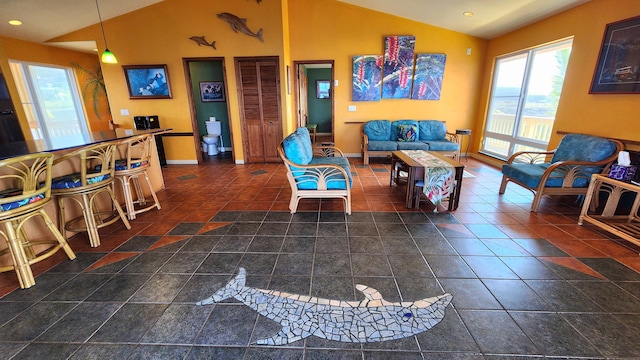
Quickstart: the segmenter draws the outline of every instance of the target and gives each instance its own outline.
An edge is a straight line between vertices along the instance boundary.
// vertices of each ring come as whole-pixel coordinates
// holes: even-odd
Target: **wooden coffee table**
[[[394,183],[399,184],[399,171],[407,171],[407,180],[405,204],[407,208],[418,208],[421,192],[416,190],[415,184],[420,180],[424,178],[425,171],[425,167],[418,163],[409,156],[401,151],[393,151],[391,154],[391,167],[390,186],[393,186]],[[449,197],[448,206],[448,211],[453,211],[457,209],[459,202],[460,193],[462,185],[463,173],[465,165],[437,153],[424,151],[448,163],[455,168],[454,176],[455,184]]]

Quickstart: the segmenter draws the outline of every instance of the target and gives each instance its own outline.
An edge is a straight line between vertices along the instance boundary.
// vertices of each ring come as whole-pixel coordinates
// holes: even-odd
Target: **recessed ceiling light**
[[[22,25],[22,21],[18,20],[11,20],[7,22],[11,25],[12,25],[19,26],[17,25]]]
[[[473,12],[469,11],[465,11],[464,13],[463,11],[463,15],[467,17],[473,17],[475,14]]]

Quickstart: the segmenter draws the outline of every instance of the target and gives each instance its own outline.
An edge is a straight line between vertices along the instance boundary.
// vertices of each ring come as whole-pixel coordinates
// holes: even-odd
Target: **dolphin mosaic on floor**
[[[399,339],[421,333],[433,327],[444,318],[446,308],[452,299],[452,295],[446,294],[413,302],[391,302],[384,300],[378,290],[362,285],[355,286],[366,298],[361,301],[347,301],[333,300],[269,290],[245,287],[246,271],[241,267],[237,276],[224,287],[208,298],[197,302],[197,305],[206,305],[216,303],[232,297],[255,310],[260,314],[282,325],[282,329],[273,337],[259,340],[255,343],[263,345],[281,345],[291,343],[313,335],[321,338],[344,342],[375,342]]]

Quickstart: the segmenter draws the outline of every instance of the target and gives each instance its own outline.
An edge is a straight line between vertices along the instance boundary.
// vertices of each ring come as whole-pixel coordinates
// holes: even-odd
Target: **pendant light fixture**
[[[104,63],[114,64],[117,63],[117,59],[115,56],[108,48],[106,37],[102,21],[99,7],[98,2],[98,0],[96,0],[96,6],[100,22],[100,24],[104,41],[105,45],[105,50],[102,54],[101,57],[101,61]]]

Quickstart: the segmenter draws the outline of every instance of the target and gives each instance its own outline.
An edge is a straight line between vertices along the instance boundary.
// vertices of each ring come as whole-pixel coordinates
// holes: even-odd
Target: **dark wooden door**
[[[261,57],[235,59],[239,98],[240,112],[243,131],[243,142],[245,163],[269,162],[281,162],[276,149],[282,138],[282,132],[280,98],[279,73],[278,59],[273,57]]]

